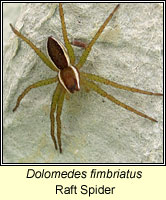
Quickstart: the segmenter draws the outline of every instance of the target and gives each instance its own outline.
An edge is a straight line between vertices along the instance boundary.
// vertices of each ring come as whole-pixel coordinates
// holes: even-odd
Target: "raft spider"
[[[131,87],[125,86],[96,75],[88,73],[83,72],[79,72],[83,65],[86,61],[89,54],[93,46],[114,14],[118,9],[120,5],[118,4],[106,19],[88,45],[84,47],[84,50],[80,59],[76,65],[75,62],[75,55],[67,34],[66,27],[62,5],[63,4],[59,3],[59,12],[61,21],[63,37],[65,46],[63,44],[52,37],[48,37],[47,46],[48,54],[51,60],[48,59],[43,52],[37,48],[34,44],[19,32],[10,24],[11,28],[14,33],[28,44],[36,53],[45,64],[52,70],[59,73],[55,77],[44,80],[39,81],[33,84],[26,88],[18,98],[16,104],[13,110],[15,112],[23,98],[31,89],[58,82],[55,90],[52,97],[51,109],[50,113],[51,129],[51,136],[56,150],[59,148],[60,153],[62,153],[61,136],[61,121],[60,116],[61,116],[64,98],[67,93],[74,93],[75,91],[79,91],[82,86],[88,90],[92,90],[105,97],[116,104],[140,116],[148,119],[154,122],[158,122],[155,119],[123,103],[114,97],[110,95],[98,86],[95,82],[102,83],[120,89],[143,94],[149,95],[162,96],[162,93],[155,93],[146,91]],[[54,113],[56,111],[57,132],[57,136],[58,146],[54,134],[55,122]]]

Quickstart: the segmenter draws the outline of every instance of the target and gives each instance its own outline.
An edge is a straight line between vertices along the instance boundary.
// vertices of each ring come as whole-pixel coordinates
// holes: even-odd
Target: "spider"
[[[14,33],[28,44],[36,53],[45,64],[52,70],[59,73],[55,77],[44,80],[39,81],[33,84],[26,88],[18,98],[15,106],[13,112],[17,109],[21,101],[24,97],[31,89],[58,82],[55,90],[53,94],[52,99],[50,114],[51,128],[51,136],[56,150],[59,148],[60,153],[62,153],[61,134],[61,120],[60,118],[62,111],[63,104],[65,96],[69,93],[74,93],[75,91],[79,91],[81,87],[84,87],[87,91],[92,90],[104,97],[108,99],[118,105],[144,118],[146,118],[154,122],[158,122],[155,119],[123,103],[100,88],[95,82],[102,83],[120,89],[143,94],[150,95],[161,96],[164,94],[146,91],[131,87],[125,86],[96,75],[79,71],[85,63],[90,52],[97,39],[98,39],[102,32],[120,6],[119,4],[117,5],[104,22],[99,29],[88,45],[83,45],[78,42],[75,42],[76,45],[84,47],[84,50],[80,58],[79,62],[75,65],[75,55],[67,34],[66,26],[64,16],[63,8],[61,3],[59,3],[59,12],[61,21],[63,37],[65,45],[65,47],[61,42],[56,40],[52,36],[48,38],[47,45],[48,55],[50,59],[29,40],[19,32],[10,24],[11,28]],[[54,112],[56,111],[57,132],[57,136],[58,146],[57,144],[54,132],[55,126],[55,121]]]

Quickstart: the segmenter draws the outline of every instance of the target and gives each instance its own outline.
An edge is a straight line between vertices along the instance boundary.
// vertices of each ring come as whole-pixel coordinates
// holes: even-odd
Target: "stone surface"
[[[10,37],[4,49],[4,97],[3,108],[4,113],[3,142],[3,161],[6,163],[159,163],[163,161],[162,153],[163,145],[163,101],[162,97],[148,96],[120,90],[105,86],[101,86],[109,93],[125,103],[137,109],[158,120],[158,123],[154,123],[124,109],[93,92],[87,93],[83,90],[71,96],[69,100],[64,102],[62,117],[62,142],[63,154],[59,154],[54,148],[50,135],[50,123],[49,116],[51,100],[56,84],[35,89],[28,93],[15,113],[12,110],[20,93],[29,85],[39,80],[46,79],[50,77],[54,77],[56,73],[50,70],[39,58],[28,45],[19,39],[10,31]],[[146,90],[157,92],[162,92],[163,85],[163,8],[161,3],[137,3],[131,4],[123,3],[120,8],[95,45],[82,70],[99,75],[122,84]],[[58,40],[63,41],[58,8],[58,4],[54,3],[30,3],[21,5],[21,10],[17,22],[12,24],[21,32],[46,53],[46,43],[48,36],[53,36]],[[63,5],[69,38],[72,41],[74,38],[89,42],[107,16],[112,11],[116,4],[110,3],[68,3]],[[75,53],[77,57],[77,62],[82,52],[82,48],[74,47]]]

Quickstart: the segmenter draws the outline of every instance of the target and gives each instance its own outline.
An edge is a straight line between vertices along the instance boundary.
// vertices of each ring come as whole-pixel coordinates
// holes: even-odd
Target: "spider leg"
[[[33,84],[26,88],[23,92],[18,98],[16,104],[16,105],[13,110],[13,112],[17,109],[20,103],[20,102],[27,93],[33,88],[35,88],[50,84],[51,84],[57,81],[58,79],[57,75],[55,78],[51,78],[44,80],[39,81]]]
[[[89,93],[90,92],[90,88],[88,87],[87,86],[82,79],[86,79],[83,77],[82,76],[81,72],[80,75],[80,83],[82,90],[83,88],[85,92]]]
[[[56,117],[57,125],[57,134],[58,144],[60,152],[61,153],[62,153],[61,140],[61,121],[60,117],[62,112],[63,101],[64,102],[65,91],[63,88],[63,91],[61,93],[57,103],[57,113]]]
[[[114,14],[117,10],[119,8],[120,4],[119,4],[114,8],[113,12],[112,12],[101,26],[97,32],[88,45],[85,49],[77,65],[75,66],[79,69],[82,67],[86,60],[90,52],[92,47],[101,34],[108,23],[111,19]]]
[[[55,121],[54,114],[57,104],[59,98],[61,94],[61,90],[62,88],[60,84],[59,82],[53,94],[51,106],[50,116],[51,126],[51,136],[56,150],[57,150],[57,146],[55,137],[54,133]]]
[[[118,100],[112,96],[108,94],[98,86],[98,85],[91,81],[87,80],[86,81],[86,82],[82,80],[83,84],[85,84],[88,88],[93,90],[102,96],[105,97],[116,104],[130,111],[135,113],[136,114],[140,116],[148,119],[154,122],[156,122],[158,121],[142,113],[127,105]]]
[[[87,46],[87,44],[79,40],[75,39],[72,41],[71,40],[71,44],[75,46],[80,47],[85,49]]]
[[[63,3],[59,3],[59,11],[61,20],[62,30],[64,40],[66,48],[67,48],[68,54],[70,58],[71,65],[74,65],[75,61],[75,58],[74,51],[70,43],[68,38],[67,33],[65,22],[63,9],[62,4]]]
[[[142,90],[135,88],[127,86],[122,85],[112,81],[110,81],[104,78],[103,77],[88,73],[83,72],[79,72],[82,73],[80,74],[87,78],[93,81],[99,82],[104,84],[107,85],[111,85],[113,87],[129,91],[133,92],[138,93],[149,95],[162,96],[164,95],[161,93],[155,93],[147,91]]]
[[[11,25],[13,24],[10,24],[11,28],[14,33],[28,44],[36,53],[47,66],[54,71],[58,71],[55,65],[53,65],[53,64],[45,55],[42,51],[38,48],[29,40],[19,32]]]

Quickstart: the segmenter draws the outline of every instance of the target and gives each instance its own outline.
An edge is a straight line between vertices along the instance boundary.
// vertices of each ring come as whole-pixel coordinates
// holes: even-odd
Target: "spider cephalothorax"
[[[158,122],[156,120],[133,108],[123,103],[100,88],[95,82],[97,82],[112,86],[113,87],[129,91],[134,92],[150,95],[162,96],[162,93],[154,93],[142,90],[135,88],[122,85],[93,74],[83,72],[79,72],[80,69],[86,61],[89,54],[93,46],[100,35],[120,5],[118,4],[113,11],[104,22],[99,29],[88,45],[75,41],[74,44],[81,47],[85,48],[79,62],[75,65],[75,57],[73,49],[67,35],[66,27],[64,17],[62,5],[60,2],[59,6],[59,10],[61,21],[62,26],[62,30],[65,46],[59,41],[58,41],[52,37],[48,37],[47,48],[48,54],[51,60],[50,60],[29,40],[19,32],[10,24],[12,29],[15,34],[26,42],[37,54],[41,59],[49,68],[59,73],[55,77],[44,80],[39,81],[31,85],[24,90],[22,94],[18,97],[16,105],[13,111],[15,111],[23,98],[32,88],[36,88],[42,86],[54,83],[58,81],[57,86],[53,94],[51,106],[50,116],[51,126],[51,136],[54,143],[56,149],[57,149],[57,145],[54,133],[55,123],[54,113],[56,109],[57,135],[58,144],[60,152],[62,152],[61,137],[61,122],[60,118],[63,104],[66,93],[74,93],[75,91],[79,91],[82,86],[88,90],[92,90],[96,92],[102,96],[110,100],[116,104],[130,111],[135,113],[140,116],[148,119],[154,122]]]

